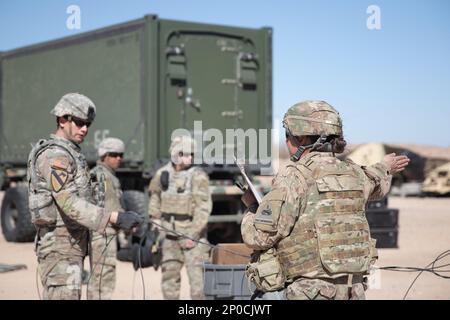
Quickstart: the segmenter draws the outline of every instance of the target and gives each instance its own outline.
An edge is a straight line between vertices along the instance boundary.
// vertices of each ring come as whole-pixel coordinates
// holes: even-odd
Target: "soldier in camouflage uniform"
[[[38,269],[44,289],[43,295],[45,299],[81,299],[81,279],[84,257],[88,254],[89,230],[94,230],[102,234],[109,223],[113,224],[119,228],[130,230],[144,221],[137,213],[131,212],[108,211],[93,204],[92,193],[87,162],[80,152],[79,144],[82,143],[95,116],[95,105],[89,98],[77,93],[70,93],[63,96],[51,112],[57,118],[57,131],[47,140],[41,140],[32,148],[28,160],[27,178],[29,190],[29,204],[32,220],[37,229],[36,244],[36,251],[38,259]]]
[[[94,198],[98,206],[105,208],[106,211],[123,211],[120,200],[122,193],[119,179],[116,177],[115,172],[119,167],[121,163],[125,149],[124,143],[120,139],[114,138],[106,138],[99,144],[98,153],[100,160],[97,161],[97,165],[91,170],[91,177],[94,193]],[[92,232],[92,259],[95,266],[88,287],[88,300],[107,300],[111,299],[115,287],[116,277],[116,264],[117,242],[113,239],[116,235],[116,229],[111,226],[107,226],[105,233]]]
[[[250,192],[246,192],[241,200],[250,208],[243,218],[241,229],[244,242],[255,250],[253,263],[249,264],[247,274],[261,289],[255,294],[256,298],[270,299],[365,299],[363,277],[377,258],[374,239],[371,240],[369,226],[365,216],[365,209],[368,201],[382,198],[389,192],[392,174],[401,171],[407,166],[409,159],[405,156],[387,155],[383,161],[372,166],[362,167],[348,160],[340,161],[334,154],[343,152],[346,143],[343,137],[341,118],[336,110],[325,101],[304,101],[293,106],[286,112],[283,122],[286,132],[286,142],[291,159],[284,171],[279,173],[274,179],[272,189],[262,200],[261,205],[257,205]]]
[[[169,152],[170,152],[172,161],[158,170],[150,184],[149,191],[151,195],[149,207],[149,212],[151,219],[161,220],[162,226],[166,229],[173,230],[185,234],[194,239],[206,242],[206,230],[208,219],[212,209],[212,201],[209,189],[209,177],[201,168],[192,166],[195,143],[190,137],[180,136],[173,139]],[[191,299],[203,299],[203,262],[209,258],[209,246],[167,232],[162,247],[162,288],[164,299],[178,299],[181,279],[180,270],[185,262],[190,284]]]

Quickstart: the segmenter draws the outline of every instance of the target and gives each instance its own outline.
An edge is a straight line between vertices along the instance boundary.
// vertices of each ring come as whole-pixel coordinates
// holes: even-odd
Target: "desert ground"
[[[395,249],[379,249],[379,259],[376,266],[399,266],[424,267],[434,260],[439,254],[450,248],[450,198],[411,198],[389,197],[389,207],[400,209],[399,228],[399,247]],[[8,243],[0,235],[0,263],[7,264],[26,264],[26,269],[8,272],[0,274],[0,299],[39,299],[36,282],[36,268],[37,264],[32,243]],[[370,282],[372,287],[367,292],[367,298],[372,300],[387,299],[402,299],[409,286],[418,273],[404,273],[388,271],[377,271],[371,277]],[[135,272],[131,263],[117,262],[117,281],[113,299],[144,299],[142,282],[141,272]],[[409,293],[406,299],[450,299],[450,279],[443,279],[425,271],[418,279]],[[160,289],[161,273],[160,268],[157,272],[152,268],[142,269],[142,275],[145,288],[145,299],[162,299],[162,294]],[[190,299],[189,286],[184,268],[182,273],[181,294],[181,299]],[[439,264],[450,264],[450,256],[442,260]],[[82,293],[85,299],[85,286]],[[86,260],[85,267],[89,265]]]

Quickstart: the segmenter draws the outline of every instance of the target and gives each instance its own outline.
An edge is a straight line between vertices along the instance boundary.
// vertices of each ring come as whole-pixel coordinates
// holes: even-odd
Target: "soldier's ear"
[[[63,128],[64,128],[64,126],[68,123],[68,119],[67,119],[63,117],[57,117],[57,121],[58,127]]]

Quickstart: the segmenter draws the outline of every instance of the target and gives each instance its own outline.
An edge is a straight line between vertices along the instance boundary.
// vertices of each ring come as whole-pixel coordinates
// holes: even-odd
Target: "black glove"
[[[143,223],[136,227],[136,230],[133,231],[132,236],[138,238],[143,238],[145,235],[148,229],[149,228],[147,223]]]
[[[124,231],[129,231],[135,227],[143,223],[144,219],[137,213],[132,211],[127,211],[123,212],[119,212],[117,219],[117,221],[115,225],[121,229],[126,230]]]

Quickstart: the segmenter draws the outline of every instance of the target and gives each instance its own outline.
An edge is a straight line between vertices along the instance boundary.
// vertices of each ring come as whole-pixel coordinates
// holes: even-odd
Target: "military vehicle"
[[[82,147],[90,166],[96,162],[96,148],[102,139],[109,136],[117,137],[126,142],[125,158],[118,175],[124,189],[124,205],[143,214],[147,212],[147,186],[154,172],[169,159],[168,150],[173,130],[177,128],[194,129],[194,121],[202,121],[202,130],[214,128],[225,135],[225,129],[270,129],[272,125],[272,29],[268,27],[254,29],[166,20],[153,15],[148,15],[141,19],[69,37],[0,53],[0,184],[5,192],[2,205],[1,218],[3,234],[8,241],[31,241],[36,231],[30,221],[27,202],[26,177],[27,156],[33,144],[56,129],[55,118],[48,113],[63,94],[70,92],[80,92],[91,98],[97,106],[97,116]],[[240,200],[241,191],[233,184],[240,172],[234,164],[213,163],[204,166],[210,177],[213,196],[213,210],[209,226],[209,239],[212,243],[240,241],[239,225],[242,211]],[[255,164],[249,167],[249,174],[258,175],[262,165]],[[271,145],[269,133],[267,145]]]
[[[346,157],[361,165],[372,165],[382,160],[385,155],[391,153],[401,154],[405,155],[410,159],[410,163],[406,169],[393,177],[393,186],[400,186],[405,183],[418,182],[423,182],[425,175],[425,167],[426,159],[411,150],[401,147],[393,145],[378,143],[368,143],[359,146],[346,155]]]
[[[426,178],[423,184],[422,188],[422,192],[427,195],[436,196],[446,196],[450,195],[450,162],[438,167],[429,173]]]
[[[182,128],[192,131],[199,120],[203,130],[214,129],[226,136],[226,129],[272,129],[272,29],[268,27],[256,29],[185,22],[161,19],[155,15],[148,15],[141,19],[73,36],[0,53],[0,184],[4,194],[1,212],[2,233],[8,241],[32,241],[35,233],[28,210],[26,168],[28,154],[33,144],[56,129],[55,119],[49,113],[61,96],[69,92],[80,92],[91,98],[97,106],[97,116],[82,147],[89,163],[92,167],[97,159],[96,148],[103,139],[109,136],[117,137],[126,142],[125,160],[118,173],[124,192],[123,203],[125,208],[147,215],[148,203],[147,187],[152,176],[169,158],[168,150],[173,129]],[[241,241],[239,224],[242,218],[243,209],[240,199],[241,191],[233,184],[240,176],[238,167],[232,163],[212,163],[204,166],[210,177],[213,200],[213,210],[208,227],[208,240],[213,243]],[[369,204],[369,212],[381,212],[386,215],[390,226],[397,222],[395,212],[386,211],[387,199]],[[261,164],[247,165],[247,172],[256,180],[262,169],[271,169]],[[268,133],[266,144],[269,151],[272,139]],[[387,219],[376,219],[374,226],[381,224]],[[223,148],[229,148],[228,139]]]

